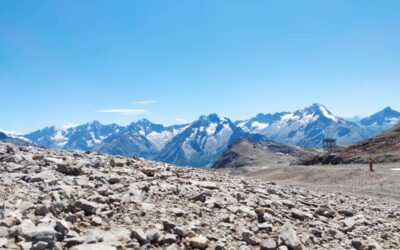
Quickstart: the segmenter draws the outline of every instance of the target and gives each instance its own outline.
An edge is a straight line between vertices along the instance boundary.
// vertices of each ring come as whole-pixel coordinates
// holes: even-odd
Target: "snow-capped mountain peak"
[[[180,165],[186,165],[195,166],[195,167],[208,165],[218,158],[228,146],[235,142],[240,138],[243,138],[245,133],[227,118],[218,116],[217,114],[211,114],[207,116],[201,116],[180,134],[175,137],[161,150],[157,158],[159,160]]]
[[[382,110],[372,115],[361,120],[360,122],[363,126],[372,127],[381,127],[388,128],[399,123],[400,123],[400,112],[394,110],[390,107],[387,107]]]
[[[304,109],[305,112],[309,115],[317,115],[327,118],[325,119],[329,119],[336,123],[340,121],[341,119],[341,118],[332,114],[324,105],[316,103],[314,103],[314,104]]]
[[[175,136],[183,131],[188,125],[177,125],[166,127],[160,124],[156,124],[146,119],[140,119],[136,123],[132,123],[128,128],[138,131],[141,135],[145,137],[159,150]]]

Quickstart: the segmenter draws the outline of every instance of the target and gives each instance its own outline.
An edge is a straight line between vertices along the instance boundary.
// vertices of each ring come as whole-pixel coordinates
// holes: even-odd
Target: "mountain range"
[[[354,123],[332,114],[325,106],[318,104],[314,104],[304,109],[293,112],[285,112],[270,114],[259,114],[255,117],[248,120],[236,122],[236,125],[248,132],[261,134],[272,140],[283,143],[293,145],[297,145],[307,147],[318,147],[322,146],[322,140],[326,137],[333,137],[337,139],[338,144],[352,144],[368,137],[367,131],[363,128]]]
[[[320,147],[324,137],[335,137],[340,145],[349,145],[371,137],[397,124],[400,120],[400,113],[389,108],[355,122],[347,120],[333,114],[324,106],[320,104],[314,104],[301,110],[293,112],[283,112],[271,114],[259,114],[251,119],[240,121],[232,121],[228,118],[221,117],[216,114],[201,117],[190,124],[167,126],[153,123],[145,119],[134,122],[127,126],[120,126],[116,124],[104,125],[96,121],[78,126],[66,128],[48,127],[19,137],[37,145],[53,148],[90,150],[117,155],[132,156],[138,156],[183,166],[187,165],[197,167],[210,166],[222,156],[224,152],[229,146],[242,139],[281,143],[306,147]]]

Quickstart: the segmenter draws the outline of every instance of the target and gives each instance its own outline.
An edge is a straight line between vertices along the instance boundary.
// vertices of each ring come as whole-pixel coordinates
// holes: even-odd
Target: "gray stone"
[[[199,236],[195,236],[189,239],[189,244],[192,248],[197,249],[206,249],[208,247],[209,241],[207,238],[201,235],[197,235]]]
[[[338,214],[340,214],[346,216],[353,216],[354,214],[354,212],[346,209],[340,209],[342,210],[338,210]]]
[[[173,222],[169,220],[162,220],[162,224],[165,231],[173,229],[176,227],[176,224]]]
[[[293,227],[290,223],[285,223],[282,231],[279,236],[282,241],[284,244],[286,246],[291,249],[296,250],[301,250],[305,249],[303,245],[297,235]]]
[[[20,222],[20,220],[18,218],[14,217],[7,217],[2,220],[0,220],[0,226],[11,227],[19,224]]]
[[[336,213],[333,209],[333,208],[328,205],[321,205],[317,208],[316,213],[316,214],[331,218],[335,217]]]
[[[165,245],[169,245],[175,243],[176,243],[176,236],[173,234],[164,234],[160,236],[159,241],[162,245],[167,244]]]
[[[186,213],[183,209],[177,208],[171,208],[170,211],[172,213],[176,216],[179,217],[185,215]]]
[[[72,223],[76,223],[78,220],[78,216],[75,214],[70,214],[66,216],[65,219],[65,220],[70,222]]]
[[[34,250],[45,250],[48,246],[49,244],[46,242],[38,241],[40,242],[38,242],[34,244],[33,245],[31,249]]]
[[[132,228],[131,231],[131,237],[137,240],[138,240],[139,243],[142,244],[142,245],[147,243],[148,242],[147,237],[143,230],[139,228]]]
[[[186,232],[184,228],[180,227],[175,227],[173,230],[174,234],[175,234],[180,237],[184,237],[186,234]]]
[[[65,163],[61,164],[58,164],[57,167],[57,171],[62,173],[66,175],[77,176],[84,174],[84,173],[81,166],[77,165],[72,165]]]
[[[24,160],[22,156],[17,154],[13,155],[12,155],[4,158],[2,161],[8,163],[17,163],[17,164],[22,162]]]
[[[328,228],[327,231],[328,234],[337,239],[343,239],[345,235],[341,232],[337,230],[332,228]]]
[[[276,241],[273,239],[269,238],[265,240],[262,240],[260,243],[260,249],[263,250],[276,250],[278,246],[277,245]]]
[[[39,242],[40,241],[46,242],[53,245],[57,238],[61,236],[60,233],[55,230],[53,225],[49,224],[39,224],[38,226],[21,224],[18,228],[17,230],[19,235],[27,241]]]
[[[7,246],[8,240],[7,238],[0,238],[0,247],[4,247],[6,244]]]
[[[354,219],[355,218],[350,217],[345,219],[344,218],[343,223],[346,228],[350,228],[350,229],[354,227],[356,223]]]
[[[44,177],[40,174],[37,174],[33,176],[29,179],[29,182],[33,183],[38,182],[42,182],[44,181]]]
[[[103,220],[98,216],[92,216],[92,220],[91,218],[92,225],[97,226],[102,225]]]
[[[48,212],[49,214],[49,210],[47,206],[42,204],[41,205],[37,205],[35,209],[35,214],[39,216],[45,216]]]
[[[290,209],[295,207],[295,203],[291,201],[287,200],[282,200],[282,202],[281,200],[282,204],[286,206]]]
[[[351,244],[355,249],[360,250],[364,248],[364,245],[362,241],[358,239],[353,239],[351,242]]]
[[[111,158],[110,161],[110,165],[113,167],[123,167],[126,163],[127,162],[121,159],[115,158]]]
[[[256,241],[254,237],[254,233],[251,231],[247,229],[243,228],[240,229],[240,234],[242,238],[242,240],[246,242],[247,244],[252,245],[256,245],[257,242]]]
[[[153,244],[157,243],[158,240],[161,234],[161,231],[156,228],[152,228],[154,229],[150,229],[146,231],[146,236],[149,242],[151,242]]]
[[[292,209],[291,210],[291,214],[293,218],[301,220],[304,220],[308,217],[304,214],[306,213],[304,213],[299,210],[294,208]]]
[[[109,245],[105,243],[96,243],[94,244],[84,244],[72,247],[70,250],[117,250],[117,248],[115,246]]]
[[[282,246],[284,245],[280,246],[279,246],[278,250],[289,250],[287,246]]]
[[[89,214],[96,214],[97,210],[101,209],[103,206],[100,204],[92,201],[88,201],[84,199],[80,199],[80,200],[73,203],[73,206],[82,210]]]
[[[62,234],[63,237],[68,234],[69,230],[69,226],[67,222],[62,220],[56,220],[55,224],[54,229],[61,234]]]
[[[199,182],[198,185],[203,188],[210,189],[210,190],[219,189],[219,188],[218,184],[214,182],[204,181],[203,182]]]
[[[108,181],[111,185],[116,184],[121,182],[122,178],[118,176],[113,176],[109,178]]]

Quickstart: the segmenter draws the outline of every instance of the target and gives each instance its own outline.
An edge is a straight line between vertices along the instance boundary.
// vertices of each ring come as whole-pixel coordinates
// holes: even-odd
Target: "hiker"
[[[373,168],[373,161],[371,156],[369,159],[369,169],[372,173],[374,171]]]

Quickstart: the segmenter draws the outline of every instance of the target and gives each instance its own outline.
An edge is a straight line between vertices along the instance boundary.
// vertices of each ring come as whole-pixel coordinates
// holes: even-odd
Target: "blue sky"
[[[216,113],[235,119],[249,118],[260,112],[293,111],[317,102],[324,104],[334,113],[345,117],[356,115],[366,116],[387,106],[400,110],[400,1],[367,1],[363,0],[321,1],[150,1],[24,1],[2,0],[0,4],[0,129],[26,132],[49,125],[79,124],[94,120],[109,123],[115,122],[123,125],[144,117],[156,122],[168,124],[194,120],[201,114]]]

